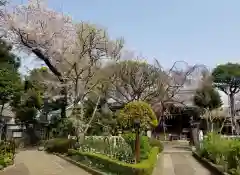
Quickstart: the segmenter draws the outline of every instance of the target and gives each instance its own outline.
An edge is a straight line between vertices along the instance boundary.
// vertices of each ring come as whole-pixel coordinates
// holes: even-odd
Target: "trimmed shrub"
[[[149,142],[149,138],[146,136],[140,136],[140,159],[143,160],[148,158],[149,153],[151,149],[150,143]],[[132,149],[132,152],[135,152],[135,134],[133,133],[127,133],[129,134],[125,134],[122,136],[127,144],[129,144]]]
[[[134,101],[125,105],[124,107],[120,112],[118,116],[119,123],[121,124],[123,128],[128,128],[126,129],[133,128],[134,128],[134,121],[135,119],[139,119],[140,121],[140,128],[143,130],[145,130],[149,128],[149,126],[154,126],[155,128],[158,124],[158,122],[155,114],[151,107],[148,103],[141,101]]]
[[[156,147],[151,149],[148,159],[145,160],[137,164],[130,164],[126,163],[116,160],[110,158],[104,155],[93,153],[85,152],[81,152],[74,150],[69,150],[68,155],[76,161],[77,161],[93,168],[100,171],[114,175],[136,175],[134,174],[143,175],[151,175],[156,163],[157,159],[158,151],[158,147],[157,149]]]
[[[67,153],[68,151],[68,149],[72,148],[76,141],[72,139],[62,138],[56,138],[54,139],[48,140],[45,144],[45,150],[48,152],[63,153]]]

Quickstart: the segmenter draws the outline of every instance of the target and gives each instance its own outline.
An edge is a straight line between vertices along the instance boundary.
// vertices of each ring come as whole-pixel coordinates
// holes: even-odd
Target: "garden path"
[[[188,143],[184,142],[182,143],[168,143],[164,145],[163,157],[164,165],[162,175],[214,175],[202,165],[192,156],[192,152],[188,145]]]
[[[48,154],[43,151],[31,150],[25,150],[27,151],[22,151],[17,154],[16,155],[15,161],[15,165],[12,166],[5,169],[4,171],[0,172],[0,175],[90,175],[89,173],[66,161],[54,155]]]

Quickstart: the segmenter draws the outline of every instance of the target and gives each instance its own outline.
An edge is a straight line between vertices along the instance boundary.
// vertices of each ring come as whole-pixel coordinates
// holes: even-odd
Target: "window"
[[[22,132],[13,132],[13,138],[21,138],[22,136]]]

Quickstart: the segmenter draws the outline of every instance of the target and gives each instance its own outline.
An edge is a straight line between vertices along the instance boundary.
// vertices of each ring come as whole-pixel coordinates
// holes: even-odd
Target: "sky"
[[[72,16],[75,21],[87,21],[101,25],[107,28],[109,35],[113,38],[124,36],[127,48],[134,51],[139,55],[143,56],[151,61],[155,58],[165,67],[170,67],[176,61],[185,61],[191,64],[205,64],[210,68],[214,68],[218,64],[229,62],[238,62],[240,59],[240,1],[238,0],[147,0],[57,0],[49,0],[48,3],[50,8],[54,9]],[[15,3],[23,3],[27,0],[11,0]]]

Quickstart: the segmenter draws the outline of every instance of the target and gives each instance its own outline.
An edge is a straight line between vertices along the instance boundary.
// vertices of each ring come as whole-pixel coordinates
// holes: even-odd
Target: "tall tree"
[[[25,90],[25,94],[24,92],[21,99],[21,103],[17,105],[15,109],[16,113],[16,116],[19,121],[27,126],[30,124],[34,124],[36,121],[36,117],[38,112],[42,107],[42,100],[41,96],[39,92],[33,88],[32,88]]]
[[[160,63],[156,60],[154,64],[150,64],[144,61],[138,59],[136,60],[130,60],[124,61],[114,62],[108,66],[103,69],[103,76],[106,78],[104,82],[108,97],[114,99],[117,103],[121,105],[125,104],[134,100],[141,100],[146,101],[152,104],[154,110],[159,118],[162,116],[164,111],[172,104],[178,103],[182,104],[185,102],[179,98],[178,94],[181,89],[183,89],[188,82],[190,82],[190,77],[198,70],[206,69],[203,65],[197,65],[191,66],[184,62],[179,61],[174,63],[172,67],[168,70],[164,70]]]
[[[77,24],[73,23],[70,17],[43,7],[40,2],[35,0],[26,5],[22,5],[13,10],[14,14],[11,11],[2,18],[2,22],[3,22],[11,40],[18,46],[26,51],[35,55],[39,59],[43,61],[49,69],[57,78],[62,87],[61,93],[66,104],[63,109],[63,116],[65,113],[67,102],[67,91],[72,88],[73,100],[76,103],[82,99],[82,90],[79,86],[89,81],[93,75],[92,67],[95,67],[102,59],[111,58],[118,58],[122,45],[122,40],[113,41],[109,39],[105,30],[99,28],[92,24],[84,23]],[[86,90],[91,89],[91,85],[88,85]]]
[[[26,88],[19,99],[20,99],[16,106],[15,106],[14,110],[16,114],[16,122],[20,122],[20,124],[26,127],[26,134],[28,135],[29,141],[28,139],[28,144],[35,144],[39,141],[39,137],[35,134],[35,125],[37,122],[38,121],[37,118],[36,118],[39,112],[39,111],[42,107],[42,99],[41,94],[33,87],[29,87],[31,88]]]
[[[215,86],[225,93],[225,94],[229,96],[230,102],[231,124],[232,122],[232,133],[234,133],[234,131],[239,132],[239,127],[236,122],[235,115],[235,108],[234,110],[235,102],[234,97],[240,90],[240,64],[235,63],[226,63],[228,64],[223,64],[219,65],[215,68],[214,69],[212,73],[213,79]]]
[[[159,69],[155,66],[143,61],[139,60],[129,60],[125,61],[121,61],[111,64],[102,71],[105,71],[105,79],[107,84],[108,97],[114,99],[118,104],[122,105],[135,100],[141,100],[150,102],[151,101],[160,95],[162,91],[163,91],[168,80],[168,77],[162,69]]]
[[[216,89],[215,89],[212,81],[212,77],[209,75],[205,73],[204,72],[202,79],[202,81],[199,88],[196,91],[194,97],[194,101],[195,105],[199,106],[200,108],[205,109],[213,110],[218,108],[222,106],[222,101],[220,95]]]
[[[218,110],[222,105],[222,101],[219,92],[215,89],[213,85],[212,78],[207,72],[204,72],[203,75],[202,80],[200,84],[200,86],[196,91],[193,100],[194,104],[200,108],[202,112],[202,116],[206,119],[208,129],[210,128],[211,131],[213,131],[213,123],[216,118],[221,118],[220,111]],[[211,125],[208,124],[210,123]]]
[[[2,40],[0,40],[0,104],[1,106],[0,113],[1,116],[5,106],[5,105],[11,103],[13,99],[14,95],[15,95],[21,91],[21,79],[19,73],[17,72],[20,65],[19,58],[11,52],[12,47]]]

